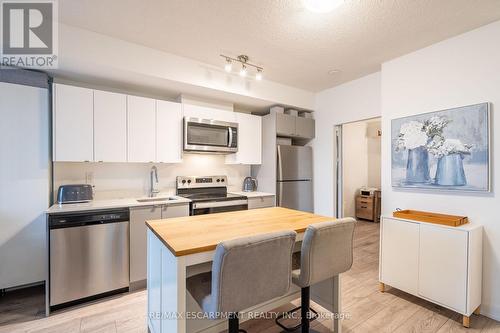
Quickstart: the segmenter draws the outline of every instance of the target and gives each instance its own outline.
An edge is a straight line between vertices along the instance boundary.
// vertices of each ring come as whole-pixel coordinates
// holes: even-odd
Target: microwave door
[[[212,126],[208,126],[201,124],[189,124],[188,127],[187,140],[189,145],[198,146],[205,146],[224,147],[228,147],[229,137],[229,132],[226,127]]]

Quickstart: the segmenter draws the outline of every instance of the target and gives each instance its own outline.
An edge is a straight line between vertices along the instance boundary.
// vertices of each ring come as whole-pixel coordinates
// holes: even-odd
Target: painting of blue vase
[[[488,102],[474,105],[427,113],[391,120],[392,174],[392,186],[396,188],[413,188],[458,191],[490,191],[490,106]]]

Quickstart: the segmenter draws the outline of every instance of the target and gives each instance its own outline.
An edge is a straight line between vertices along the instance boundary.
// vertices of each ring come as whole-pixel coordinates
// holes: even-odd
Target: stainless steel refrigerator
[[[277,145],[277,187],[276,189],[278,206],[309,212],[313,212],[314,207],[313,202],[312,165],[312,148],[308,146]]]

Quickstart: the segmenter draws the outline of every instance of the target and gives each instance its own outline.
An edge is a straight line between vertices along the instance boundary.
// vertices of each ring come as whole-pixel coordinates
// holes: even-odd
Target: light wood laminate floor
[[[394,289],[390,289],[385,293],[379,293],[378,285],[379,224],[361,222],[356,225],[355,236],[354,264],[350,271],[342,275],[343,311],[350,318],[343,321],[344,332],[360,332],[364,333],[387,332],[428,332],[449,333],[453,332],[486,333],[500,332],[500,323],[482,316],[472,316],[470,329],[463,328],[461,324],[461,316],[453,312]],[[46,319],[44,315],[44,297],[42,288],[36,287],[21,291],[10,292],[0,298],[0,333],[7,332],[11,333],[22,332],[39,333],[114,332],[147,332],[146,321],[147,295],[145,291],[124,294],[96,302],[56,312]],[[242,328],[246,329],[249,333],[276,333],[281,332],[272,319],[255,319],[242,324]],[[315,321],[313,327],[317,332],[330,332],[331,322],[326,320]],[[294,304],[288,304],[277,311],[290,310]]]

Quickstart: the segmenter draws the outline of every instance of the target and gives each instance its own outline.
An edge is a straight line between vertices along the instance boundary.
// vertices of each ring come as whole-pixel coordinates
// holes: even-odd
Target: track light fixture
[[[232,63],[235,62],[240,63],[242,67],[241,68],[239,72],[239,76],[246,77],[248,74],[248,67],[252,67],[256,69],[255,79],[260,81],[263,77],[263,68],[259,66],[249,63],[249,57],[246,55],[240,55],[235,58],[234,58],[221,54],[220,56],[224,58],[225,58],[226,62],[224,66],[224,68],[226,72],[231,72],[232,70]]]

